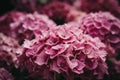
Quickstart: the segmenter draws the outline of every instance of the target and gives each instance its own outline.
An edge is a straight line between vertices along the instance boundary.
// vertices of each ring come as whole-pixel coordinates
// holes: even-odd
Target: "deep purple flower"
[[[72,21],[74,21],[77,16],[82,14],[73,8],[73,7],[66,3],[64,2],[55,1],[51,2],[47,4],[46,4],[37,11],[43,14],[46,14],[47,16],[58,24],[62,24]]]
[[[81,8],[80,6],[81,10],[82,10],[86,12],[92,12],[105,11],[109,11],[110,12],[117,17],[119,17],[120,19],[120,7],[117,1],[118,0],[81,0],[80,5],[81,3]]]
[[[36,9],[37,4],[37,0],[12,0],[12,2],[16,9],[22,11],[30,12],[34,12]]]

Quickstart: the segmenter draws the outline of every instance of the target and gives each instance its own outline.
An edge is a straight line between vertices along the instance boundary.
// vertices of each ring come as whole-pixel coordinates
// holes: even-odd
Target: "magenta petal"
[[[45,55],[45,51],[42,51],[37,57],[35,61],[36,64],[41,65],[47,64],[49,57],[46,53]]]

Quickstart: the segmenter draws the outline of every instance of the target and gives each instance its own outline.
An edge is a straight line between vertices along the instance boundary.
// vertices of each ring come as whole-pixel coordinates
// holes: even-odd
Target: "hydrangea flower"
[[[43,75],[46,71],[47,68],[48,74],[47,75],[51,75],[49,74],[51,73],[55,75],[55,73],[60,73],[70,77],[66,79],[72,80],[72,77],[74,77],[69,75],[73,75],[76,74],[78,75],[86,73],[86,71],[92,71],[92,75],[96,75],[97,77],[102,78],[104,74],[107,74],[107,67],[105,62],[107,53],[105,50],[106,46],[98,39],[100,38],[93,38],[88,35],[82,33],[82,30],[81,30],[76,27],[70,26],[66,24],[60,26],[52,27],[48,30],[46,32],[40,31],[36,34],[36,38],[32,40],[25,40],[23,46],[25,50],[24,51],[20,56],[19,58],[22,70],[23,69],[27,69],[28,71],[31,75],[36,73],[36,72],[40,73],[37,75],[41,75],[43,76],[39,78],[45,77],[46,75]],[[42,68],[42,72],[41,70]]]
[[[17,53],[18,55],[21,50],[22,52],[22,48],[21,48],[16,40],[10,37],[3,35],[5,34],[0,33],[0,67],[3,67],[9,69],[13,67],[17,67],[16,68],[18,67],[18,64]]]
[[[119,4],[117,0],[81,0],[80,4],[81,4],[80,8],[82,8],[80,9],[86,12],[92,12],[105,11],[109,11],[110,12],[117,17],[119,17],[120,19],[120,8]]]
[[[51,19],[57,23],[59,25],[60,23],[60,25],[71,21],[75,21],[73,20],[79,15],[80,15],[82,14],[73,8],[73,7],[66,3],[64,2],[54,1],[52,2],[51,2],[45,5],[38,10],[40,13],[45,14]]]
[[[39,29],[44,28],[46,29],[55,25],[56,25],[53,21],[49,20],[47,16],[43,15],[41,15],[36,12],[32,14],[27,14],[20,12],[13,12],[15,11],[11,12],[5,15],[0,18],[1,22],[0,20],[0,26],[1,30],[0,31],[7,35],[12,37],[16,39],[21,43],[25,40],[23,39],[33,39],[35,35],[34,32],[36,30],[41,30]]]
[[[106,45],[109,44],[116,50],[119,50],[120,48],[120,20],[115,17],[108,12],[99,12],[97,13],[91,13],[83,17],[80,21],[79,28],[81,28],[84,32],[85,33],[86,33],[92,36],[93,37],[99,37],[101,41],[102,40]]]
[[[13,12],[10,12],[6,14],[4,14],[4,15],[0,17],[0,32],[4,33],[6,35],[10,35],[11,33],[10,23],[15,22],[17,22],[18,20],[23,18],[24,14],[25,13],[15,11],[11,11]],[[18,22],[18,23],[19,23],[20,22]]]

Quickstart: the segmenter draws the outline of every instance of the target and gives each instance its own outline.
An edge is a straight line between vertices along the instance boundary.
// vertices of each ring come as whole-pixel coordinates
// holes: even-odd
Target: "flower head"
[[[66,3],[64,2],[54,1],[52,2],[51,2],[47,4],[40,8],[42,9],[38,10],[40,13],[45,14],[51,19],[57,23],[59,25],[72,21],[77,17],[75,16],[77,16],[82,13],[77,12],[77,10],[73,9],[73,7]]]
[[[0,25],[1,30],[0,31],[9,36],[18,40],[20,44],[21,43],[24,42],[24,39],[30,39],[30,40],[34,38],[35,37],[35,33],[39,32],[39,30],[44,29],[49,29],[49,27],[52,27],[56,25],[53,21],[49,20],[47,16],[43,15],[41,15],[36,12],[32,14],[26,14],[21,12],[17,12],[13,11],[14,12],[11,12],[7,14],[0,18],[1,19],[0,23],[1,27]]]
[[[34,72],[34,68],[35,70],[38,66],[40,68],[43,66],[47,67],[49,70],[50,71],[60,73],[70,74],[69,71],[69,70],[73,73],[80,74],[84,74],[85,70],[92,70],[94,75],[95,71],[99,77],[103,77],[103,75],[107,73],[107,69],[105,61],[106,59],[107,51],[106,53],[105,48],[106,46],[97,38],[93,38],[88,35],[82,33],[82,31],[76,27],[70,26],[66,24],[67,25],[64,25],[53,27],[46,31],[48,32],[48,33],[46,37],[43,36],[44,35],[44,33],[40,34],[38,34],[38,36],[42,36],[44,37],[45,38],[36,37],[35,39],[31,40],[26,40],[23,45],[25,49],[24,53],[22,53],[20,58],[19,58],[22,65],[26,66],[27,70],[31,72],[31,71]],[[27,60],[28,61],[30,61],[30,64],[33,64],[31,68],[28,68],[32,65],[26,65]],[[104,68],[105,70],[103,71],[102,69]],[[101,71],[96,71],[98,69]],[[38,73],[41,74],[43,73]],[[28,44],[30,45],[27,45]],[[39,72],[39,69],[38,70]]]
[[[84,32],[85,33],[86,33],[92,36],[93,37],[99,37],[101,41],[102,40],[105,44],[110,44],[115,50],[119,50],[120,48],[120,34],[119,36],[120,32],[120,20],[115,17],[108,12],[99,12],[97,13],[92,13],[85,16],[80,20],[80,24],[79,26]]]
[[[22,51],[22,48],[21,48],[16,40],[10,37],[3,35],[5,34],[0,33],[0,62],[1,64],[0,65],[5,68],[9,68],[9,69],[13,67],[16,67],[17,69],[18,65],[18,61],[17,54],[20,54],[18,53]]]

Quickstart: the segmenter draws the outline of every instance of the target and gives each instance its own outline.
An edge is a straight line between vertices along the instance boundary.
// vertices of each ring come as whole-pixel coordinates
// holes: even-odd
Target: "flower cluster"
[[[12,11],[14,12],[11,12],[5,15],[0,18],[1,22],[0,23],[1,29],[0,31],[9,36],[14,38],[18,40],[20,44],[22,44],[25,38],[26,39],[30,39],[30,40],[34,38],[35,34],[34,33],[35,30],[40,30],[42,28],[48,29],[47,28],[57,25],[51,20],[49,20],[47,16],[43,15],[41,15],[36,12],[33,14],[27,14],[20,12]]]
[[[21,49],[21,50],[23,49],[19,47],[21,46],[19,46],[17,41],[14,39],[10,37],[3,35],[5,34],[0,33],[0,66],[8,69],[14,67],[18,67],[18,63],[17,54],[19,53],[19,49]]]
[[[0,17],[0,32],[4,33],[4,34],[9,36],[13,33],[12,32],[11,30],[12,30],[10,26],[10,23],[15,22],[16,22],[21,18],[23,18],[20,16],[24,16],[24,13],[16,11],[11,11],[13,12],[10,12],[6,14],[4,14],[4,15]],[[19,22],[18,21],[18,23],[19,23]]]
[[[67,75],[71,75],[70,71],[77,74],[85,74],[83,73],[87,70],[93,71],[92,73],[100,78],[102,78],[102,75],[107,74],[107,69],[105,61],[106,59],[107,51],[106,53],[105,48],[106,46],[97,38],[93,38],[88,35],[82,33],[82,31],[76,27],[66,25],[59,26],[51,28],[52,29],[45,31],[47,32],[39,32],[37,35],[36,39],[30,40],[26,40],[23,45],[25,49],[24,53],[22,53],[20,60],[21,61],[20,64],[21,64],[27,68],[28,70],[29,71],[34,70],[31,72],[35,72],[33,71],[37,69],[36,68],[40,68],[44,66],[50,70],[48,71],[51,71],[59,73],[64,73]],[[28,65],[27,61],[30,64],[32,64],[32,68],[30,65]],[[97,71],[98,68],[101,71]],[[41,72],[39,75],[42,74]],[[39,70],[39,69],[36,70],[40,71]]]
[[[120,7],[118,2],[116,1],[118,0],[81,0],[81,7],[78,8],[82,8],[80,9],[86,12],[93,12],[104,11],[108,11],[117,17],[119,17],[120,19],[120,14],[119,16],[120,12]]]
[[[79,26],[84,32],[85,33],[86,33],[92,36],[93,37],[99,37],[104,43],[109,44],[116,50],[119,50],[120,48],[120,34],[119,36],[120,32],[120,20],[115,17],[109,13],[107,12],[99,12],[97,13],[92,13],[85,16],[80,20]]]
[[[45,5],[40,9],[40,13],[48,15],[49,17],[50,18],[58,24],[63,24],[70,21],[74,20],[75,16],[75,14],[71,14],[72,9],[73,11],[72,6],[69,5],[69,4],[61,2],[55,1],[56,2],[52,2]]]

